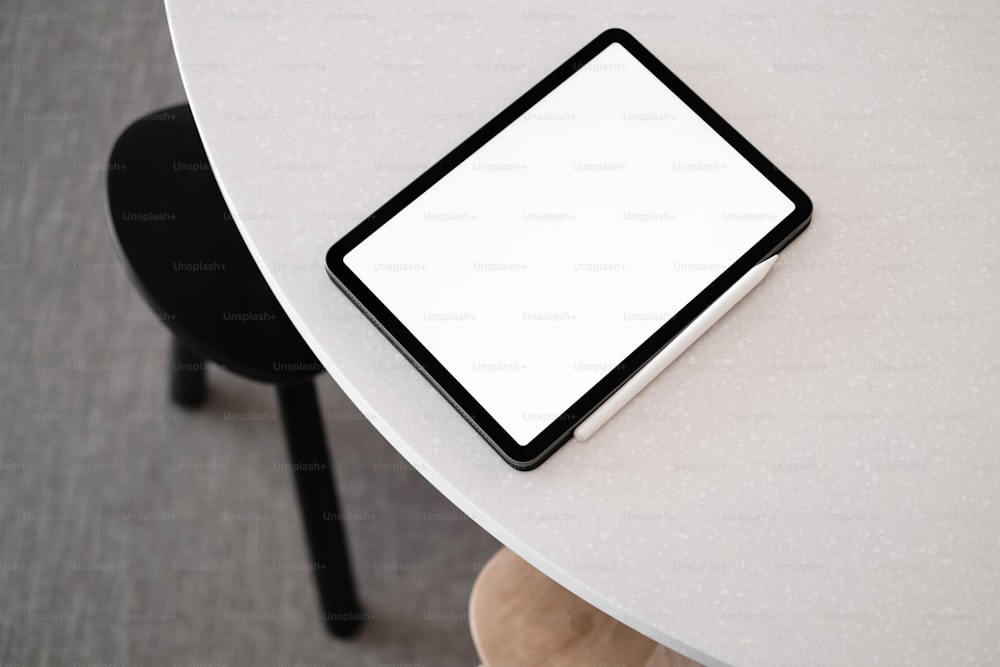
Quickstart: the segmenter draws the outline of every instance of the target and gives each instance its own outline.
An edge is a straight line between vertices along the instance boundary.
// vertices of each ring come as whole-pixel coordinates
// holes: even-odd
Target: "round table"
[[[166,0],[170,26],[184,84],[217,178],[244,239],[284,308],[338,384],[389,442],[463,512],[554,580],[626,624],[705,665],[992,664],[1000,660],[997,641],[1000,508],[998,301],[1000,174],[997,43],[1000,6],[975,1],[941,11],[914,5],[893,13],[763,0],[752,7],[711,2],[684,7],[653,3],[439,2],[425,9],[406,2],[363,3]],[[332,284],[322,262],[330,244],[591,38],[610,25],[628,29],[810,194],[815,204],[814,224],[783,255],[766,281],[587,443],[570,442],[534,472],[512,471]]]

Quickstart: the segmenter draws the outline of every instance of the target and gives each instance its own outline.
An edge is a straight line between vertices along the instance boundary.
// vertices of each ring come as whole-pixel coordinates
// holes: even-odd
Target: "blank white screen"
[[[620,45],[614,43],[347,254],[344,262],[520,445],[528,443],[793,210],[794,204]]]

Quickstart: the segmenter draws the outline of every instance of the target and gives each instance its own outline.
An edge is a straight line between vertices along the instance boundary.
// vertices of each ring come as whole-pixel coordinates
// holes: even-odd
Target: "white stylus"
[[[666,346],[580,424],[576,428],[573,435],[576,440],[585,441],[595,433],[651,381],[664,370],[738,302],[748,294],[755,286],[761,282],[779,257],[775,255],[751,268],[726,292],[709,306]]]

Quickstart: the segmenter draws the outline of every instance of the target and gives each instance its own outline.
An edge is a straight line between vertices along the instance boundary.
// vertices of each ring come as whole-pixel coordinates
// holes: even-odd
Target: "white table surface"
[[[998,433],[998,275],[1000,6],[983,1],[948,5],[910,3],[893,11],[829,2],[692,3],[689,7],[639,2],[505,3],[334,3],[323,0],[166,0],[183,80],[215,170],[244,238],[282,304],[333,377],[391,444],[460,509],[559,583],[647,635],[708,665],[997,664],[1000,660],[1000,437]],[[612,24],[628,29],[804,188],[816,204],[813,226],[784,253],[767,280],[589,443],[569,443],[538,470],[526,474],[509,468],[335,288],[323,271],[326,247],[597,33]]]

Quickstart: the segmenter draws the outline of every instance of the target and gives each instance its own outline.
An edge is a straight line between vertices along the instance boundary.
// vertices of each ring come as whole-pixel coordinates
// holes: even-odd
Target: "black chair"
[[[361,614],[353,580],[334,481],[313,380],[322,367],[281,308],[243,242],[214,179],[189,107],[184,105],[150,113],[128,127],[118,139],[109,158],[107,194],[111,236],[133,283],[173,336],[170,392],[174,402],[194,409],[206,397],[206,359],[247,378],[276,385],[288,448],[301,509],[327,629],[338,637],[351,636],[360,626]]]

